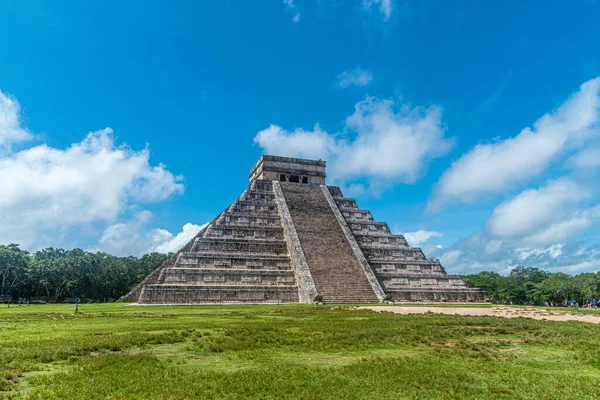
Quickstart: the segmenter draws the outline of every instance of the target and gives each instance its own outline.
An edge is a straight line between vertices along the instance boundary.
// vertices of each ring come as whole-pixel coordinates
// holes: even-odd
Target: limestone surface
[[[308,160],[264,155],[252,169],[248,189],[169,260],[151,274],[121,300],[145,304],[264,303],[322,302],[331,303],[373,303],[389,300],[400,302],[446,301],[451,302],[484,301],[482,290],[468,288],[459,275],[448,275],[438,261],[429,261],[419,248],[410,247],[402,235],[392,234],[386,223],[375,221],[369,211],[359,209],[354,199],[344,197],[339,187],[325,186],[325,161]]]

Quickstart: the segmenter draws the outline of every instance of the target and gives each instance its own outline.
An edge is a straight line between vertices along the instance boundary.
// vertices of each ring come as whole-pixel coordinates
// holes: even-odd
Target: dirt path
[[[494,307],[486,308],[464,307],[424,307],[414,306],[410,307],[396,306],[365,306],[357,308],[383,312],[390,312],[402,314],[423,314],[429,312],[441,314],[476,316],[496,316],[508,318],[515,318],[522,317],[540,320],[559,321],[576,321],[596,324],[600,324],[600,310],[598,316],[585,314],[572,314],[567,312],[551,309],[531,308]]]

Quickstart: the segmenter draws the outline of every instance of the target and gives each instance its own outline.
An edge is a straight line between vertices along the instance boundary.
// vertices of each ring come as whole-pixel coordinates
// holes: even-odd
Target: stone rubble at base
[[[438,261],[429,261],[420,248],[410,247],[403,236],[391,233],[386,223],[374,221],[369,211],[359,209],[354,199],[344,197],[339,187],[325,185],[326,162],[264,155],[251,170],[249,187],[243,194],[169,260],[153,272],[121,300],[143,304],[265,303],[311,303],[317,301],[328,303],[374,303],[383,301],[408,302],[484,302],[484,293],[480,290],[467,287],[459,275],[448,275]]]

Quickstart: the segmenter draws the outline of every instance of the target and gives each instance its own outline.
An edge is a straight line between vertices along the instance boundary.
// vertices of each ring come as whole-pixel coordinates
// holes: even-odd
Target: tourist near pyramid
[[[459,275],[448,275],[438,261],[428,260],[420,248],[409,246],[403,236],[391,233],[386,223],[375,221],[369,211],[359,209],[354,199],[344,197],[339,187],[325,185],[326,162],[264,155],[251,170],[248,189],[171,258],[153,272],[121,300],[146,304],[259,303],[375,303],[384,301],[405,302],[471,302],[484,300],[483,291],[467,287]]]

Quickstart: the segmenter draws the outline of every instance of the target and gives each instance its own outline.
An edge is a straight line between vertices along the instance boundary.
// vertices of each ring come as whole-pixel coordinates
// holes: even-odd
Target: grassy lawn
[[[520,318],[512,319],[425,314],[421,315],[403,315],[325,306],[286,305],[278,306],[128,307],[122,304],[102,305],[81,305],[81,314],[73,315],[74,305],[43,305],[0,308],[0,398],[69,399],[143,399],[246,398],[351,399],[456,398],[525,399],[538,398],[559,399],[600,398],[600,326],[575,322],[547,322]]]

